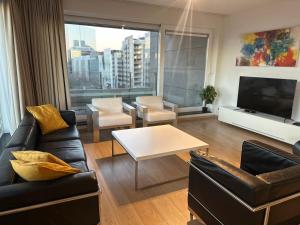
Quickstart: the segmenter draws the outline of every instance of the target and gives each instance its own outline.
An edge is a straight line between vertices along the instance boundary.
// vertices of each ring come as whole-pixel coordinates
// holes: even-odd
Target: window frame
[[[90,17],[77,16],[73,15],[65,15],[65,19],[64,23],[93,26],[117,28],[137,29],[141,30],[152,31],[158,32],[158,66],[156,88],[156,92],[158,96],[163,96],[164,77],[165,43],[165,38],[166,32],[175,32],[179,34],[188,35],[204,35],[208,36],[208,40],[206,60],[205,76],[204,81],[204,86],[210,84],[214,84],[217,65],[217,50],[213,48],[214,41],[215,41],[214,37],[215,33],[214,29],[195,27],[184,26],[180,25],[176,26],[160,24],[141,23],[125,21],[117,20],[113,20]],[[186,107],[177,109],[179,112],[200,111],[202,110],[202,106],[195,106],[193,107]],[[67,96],[70,98],[70,95]],[[68,100],[71,102],[71,99]]]
[[[164,71],[165,49],[165,35],[168,33],[180,34],[187,35],[196,36],[200,36],[204,35],[208,37],[207,51],[206,56],[205,76],[204,79],[204,87],[209,84],[210,84],[214,83],[214,79],[212,79],[212,73],[213,75],[212,66],[212,57],[213,41],[214,31],[210,29],[199,28],[191,27],[177,26],[163,25],[165,26],[161,26],[160,35],[161,39],[159,45],[161,48],[159,52],[160,54],[160,59],[161,65],[159,65],[160,74],[161,76],[157,78],[160,84],[159,87],[158,95],[159,95],[163,96],[164,76]],[[178,112],[202,111],[202,106],[195,106],[193,107],[186,107],[178,108]]]

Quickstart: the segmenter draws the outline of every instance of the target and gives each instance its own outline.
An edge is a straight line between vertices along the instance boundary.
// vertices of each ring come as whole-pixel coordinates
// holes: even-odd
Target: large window
[[[204,35],[198,35],[190,34],[188,35],[171,32],[166,32],[165,41],[165,50],[164,79],[163,94],[165,99],[171,102],[178,104],[180,108],[191,107],[197,107],[202,106],[202,101],[199,95],[200,90],[204,87],[207,52],[208,36]]]
[[[73,24],[65,24],[67,52],[67,57],[71,103],[72,108],[79,114],[86,114],[86,104],[91,103],[91,98],[121,96],[125,102],[130,103],[135,100],[136,96],[147,95],[156,95],[156,89],[158,65],[157,57],[158,53],[158,32],[152,31],[138,30],[92,26]]]

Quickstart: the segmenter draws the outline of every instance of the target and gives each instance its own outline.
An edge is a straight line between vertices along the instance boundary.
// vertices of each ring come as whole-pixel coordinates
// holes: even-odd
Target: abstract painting
[[[251,33],[243,35],[242,40],[242,46],[240,51],[241,55],[236,59],[236,66],[264,66],[287,67],[295,67],[297,64],[299,53],[300,27],[293,28],[274,30],[261,32]]]

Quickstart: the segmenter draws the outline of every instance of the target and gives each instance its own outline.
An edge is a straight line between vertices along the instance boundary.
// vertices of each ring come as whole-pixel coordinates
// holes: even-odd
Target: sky
[[[127,37],[132,35],[136,38],[143,37],[145,36],[146,31],[131,30],[115,28],[98,27],[92,26],[75,25],[71,24],[66,24],[66,32],[67,48],[73,45],[73,40],[85,40],[87,45],[96,48],[97,51],[102,51],[107,48],[115,49],[116,50],[120,50],[122,45],[122,41]]]

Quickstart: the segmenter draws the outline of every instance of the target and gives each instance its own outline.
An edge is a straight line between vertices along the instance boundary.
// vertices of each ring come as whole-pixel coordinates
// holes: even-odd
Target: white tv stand
[[[262,113],[252,113],[246,112],[242,109],[234,107],[219,107],[219,114],[218,119],[223,122],[261,134],[293,145],[300,140],[300,126],[292,125],[291,121],[285,122],[283,118],[276,117],[271,115],[269,115]]]

